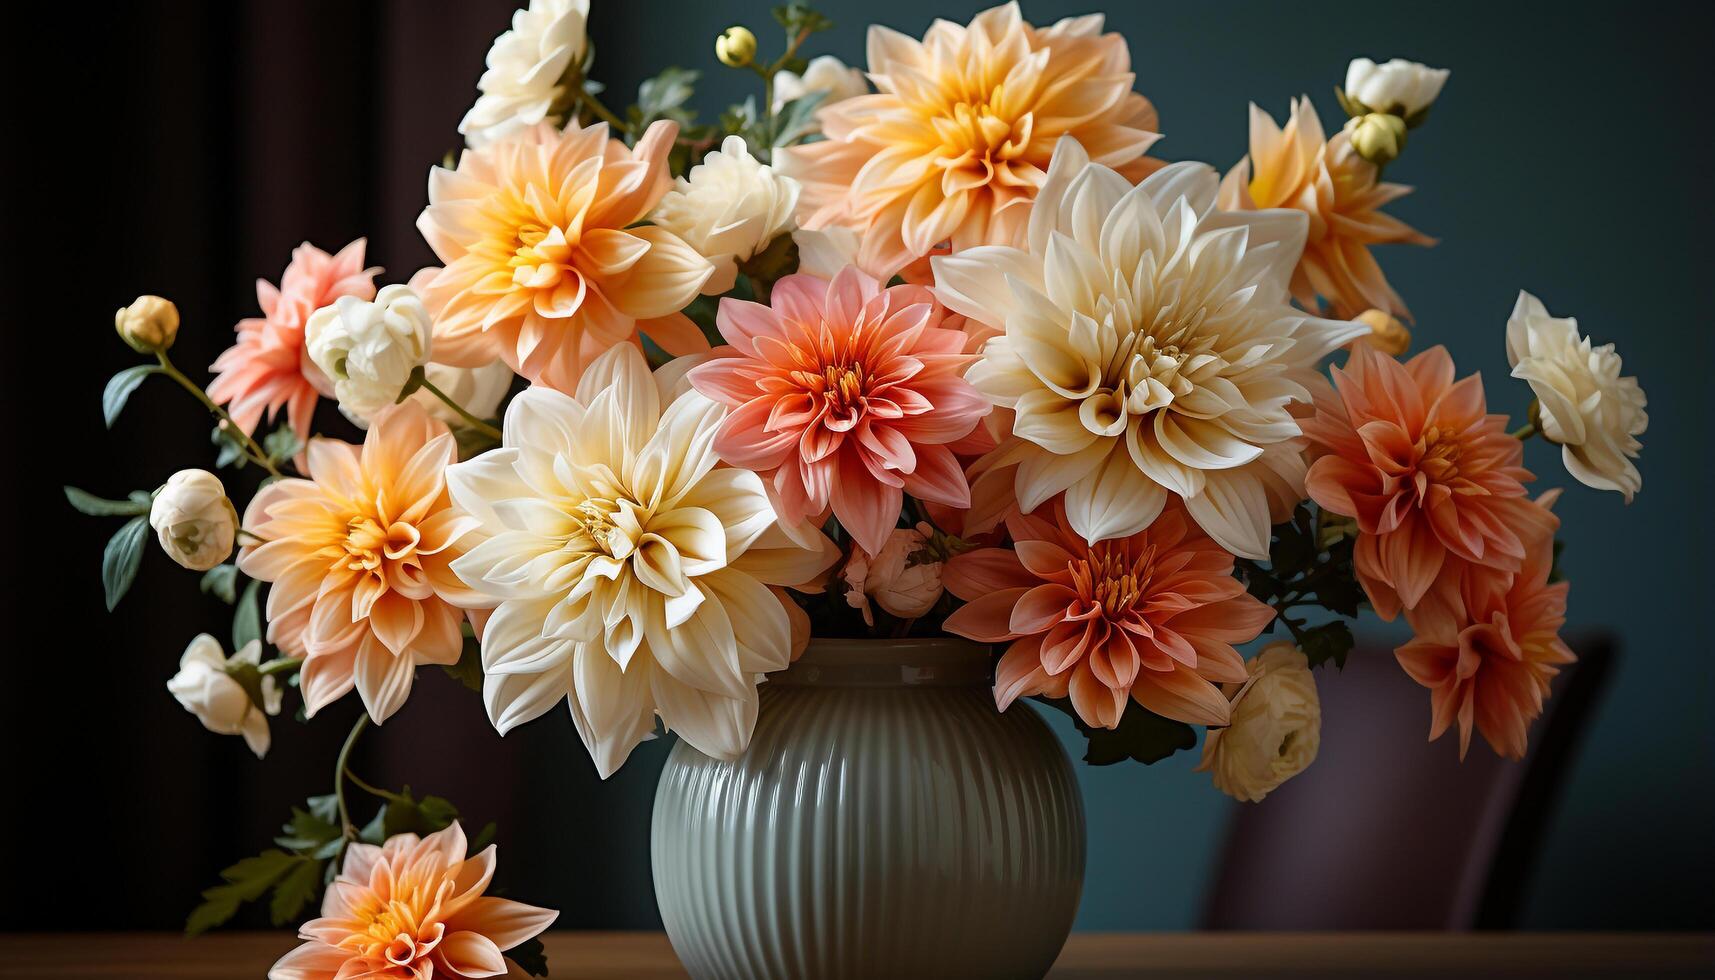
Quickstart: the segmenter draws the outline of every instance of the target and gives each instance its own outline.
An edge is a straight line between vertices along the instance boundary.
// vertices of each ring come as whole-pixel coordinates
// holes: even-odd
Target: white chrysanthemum
[[[728,135],[719,150],[709,153],[661,199],[649,220],[681,237],[717,268],[702,290],[712,295],[733,287],[737,264],[766,249],[776,236],[792,227],[792,216],[800,191],[799,183],[753,158],[741,136]]]
[[[561,117],[549,114],[566,96],[565,78],[569,69],[582,60],[587,44],[587,19],[590,0],[531,0],[527,9],[514,12],[511,29],[499,35],[487,54],[486,69],[478,81],[479,97],[458,125],[469,147],[475,148],[509,137],[546,120],[558,125]]]
[[[777,588],[806,582],[831,563],[838,551],[823,537],[821,552],[798,548],[780,531],[761,480],[753,472],[719,465],[712,443],[725,410],[685,385],[683,358],[651,375],[636,347],[621,344],[600,356],[583,375],[575,397],[541,386],[515,396],[505,415],[503,447],[447,469],[455,504],[479,519],[486,539],[452,564],[468,585],[500,601],[481,633],[485,701],[492,722],[502,734],[568,699],[574,723],[605,779],[654,728],[654,715],[705,754],[731,759],[745,748],[755,721],[758,675],[786,667],[792,656],[792,617],[804,614]]]
[[[1633,462],[1642,448],[1637,437],[1647,430],[1646,398],[1635,377],[1620,377],[1622,361],[1611,343],[1597,347],[1580,335],[1575,318],[1553,318],[1538,298],[1522,290],[1507,325],[1506,346],[1513,377],[1528,381],[1538,401],[1543,435],[1562,446],[1563,464],[1577,480],[1596,489],[1618,491],[1629,504],[1642,485],[1642,477]]]
[[[810,60],[802,76],[789,71],[780,71],[775,75],[773,109],[777,113],[789,102],[815,92],[826,93],[817,106],[818,109],[847,99],[869,94],[870,89],[864,73],[859,69],[847,65],[832,55],[822,55]]]
[[[1307,401],[1318,361],[1337,346],[1369,331],[1365,325],[1313,317],[1289,306],[1288,283],[1306,237],[1306,216],[1291,210],[1219,211],[1214,205],[1219,179],[1207,165],[1185,162],[1165,167],[1134,187],[1111,169],[1091,162],[1079,144],[1067,137],[1058,145],[1028,226],[1028,249],[983,246],[933,260],[939,297],[952,309],[1005,333],[987,343],[966,378],[998,405],[1015,410],[1014,438],[997,449],[990,466],[1017,465],[1015,492],[1027,513],[1064,490],[1070,525],[1089,541],[1128,536],[1150,525],[1172,494],[1183,498],[1190,515],[1215,541],[1239,556],[1267,558],[1271,523],[1302,496],[1303,463],[1295,441],[1300,433],[1288,405]]]

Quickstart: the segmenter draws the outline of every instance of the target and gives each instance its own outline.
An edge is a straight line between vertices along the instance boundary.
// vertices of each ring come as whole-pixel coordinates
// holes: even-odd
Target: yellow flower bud
[[[718,59],[729,67],[740,68],[751,64],[757,49],[757,39],[751,31],[742,26],[732,26],[716,39],[715,48]]]
[[[1358,118],[1349,120],[1346,126],[1352,147],[1363,158],[1379,166],[1383,165],[1397,158],[1403,149],[1406,140],[1407,126],[1405,120],[1398,116],[1373,112]]]
[[[175,341],[180,319],[176,306],[169,300],[153,295],[145,295],[137,298],[132,304],[117,311],[115,321],[117,334],[131,347],[141,353],[154,353],[169,349]]]
[[[1398,319],[1379,309],[1369,309],[1355,319],[1370,328],[1371,334],[1365,339],[1377,349],[1391,356],[1397,357],[1403,354],[1409,349],[1412,338],[1409,329]]]

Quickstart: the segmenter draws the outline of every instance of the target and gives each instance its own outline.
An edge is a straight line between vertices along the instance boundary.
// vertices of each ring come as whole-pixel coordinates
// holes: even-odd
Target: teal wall
[[[1715,870],[1711,670],[1701,613],[1709,607],[1703,573],[1713,543],[1703,497],[1708,484],[1711,225],[1708,47],[1713,34],[1687,4],[1290,3],[1113,4],[1108,24],[1129,38],[1140,89],[1158,105],[1165,137],[1155,152],[1170,159],[1203,159],[1225,169],[1245,153],[1247,101],[1284,118],[1290,96],[1309,92],[1327,123],[1340,118],[1332,94],[1351,56],[1408,57],[1453,70],[1443,98],[1390,177],[1421,188],[1391,211],[1444,242],[1439,248],[1384,248],[1381,263],[1418,318],[1418,344],[1447,343],[1462,371],[1482,371],[1495,409],[1521,415],[1530,399],[1526,387],[1507,378],[1502,329],[1518,288],[1529,288],[1559,315],[1575,315],[1598,342],[1614,341],[1651,398],[1642,494],[1634,505],[1574,485],[1559,509],[1568,529],[1573,624],[1615,627],[1626,645],[1549,836],[1527,915],[1527,926],[1612,928],[1715,927],[1709,883]],[[1182,756],[1153,767],[1084,768],[1092,855],[1080,929],[1171,929],[1192,926],[1231,805]],[[755,79],[716,64],[711,40],[731,22],[755,28],[767,55],[779,42],[764,1],[598,3],[596,74],[618,93],[631,92],[640,76],[668,62],[703,69],[708,77],[698,103],[709,118]],[[919,36],[933,15],[963,21],[982,6],[965,1],[826,0],[819,7],[840,25],[807,49],[861,63],[864,23],[874,20]],[[1570,484],[1550,446],[1532,444],[1528,459],[1544,486]],[[1095,3],[1033,0],[1024,13],[1037,24],[1092,9]]]

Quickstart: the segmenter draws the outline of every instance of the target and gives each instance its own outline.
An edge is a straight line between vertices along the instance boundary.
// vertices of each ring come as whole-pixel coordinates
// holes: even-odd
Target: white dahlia
[[[1154,173],[1134,187],[1112,169],[1092,162],[1076,140],[1060,141],[1029,221],[1026,249],[988,245],[933,259],[938,295],[949,308],[1002,332],[985,346],[966,378],[998,405],[1014,410],[1013,437],[991,456],[990,466],[1016,465],[1015,489],[1027,513],[1063,491],[1070,525],[1089,542],[1132,535],[1149,525],[1174,494],[1209,535],[1235,555],[1266,559],[1271,526],[1302,494],[1303,465],[1291,403],[1308,403],[1318,361],[1342,343],[1369,332],[1365,325],[1313,317],[1289,305],[1288,284],[1306,238],[1306,217],[1291,210],[1217,211],[1218,176],[1204,163],[1178,163]]]
[[[507,139],[546,120],[558,126],[562,120],[556,111],[568,96],[567,73],[582,62],[588,44],[587,31],[589,0],[532,0],[526,9],[515,11],[510,29],[498,36],[486,56],[486,69],[478,80],[479,97],[458,125],[471,149]]]
[[[1646,398],[1635,377],[1620,377],[1622,362],[1612,343],[1593,348],[1589,339],[1580,335],[1575,318],[1553,318],[1538,298],[1522,290],[1507,325],[1506,346],[1513,377],[1528,381],[1537,398],[1543,435],[1562,446],[1563,463],[1571,475],[1592,488],[1620,492],[1628,504],[1642,487],[1642,477],[1632,461],[1641,453],[1641,443],[1636,437],[1647,430]]]
[[[514,397],[505,414],[503,447],[447,469],[453,501],[480,521],[486,539],[452,564],[468,585],[499,602],[481,632],[484,697],[492,723],[502,734],[568,699],[572,720],[605,779],[654,728],[654,715],[705,754],[731,759],[746,747],[755,721],[759,675],[786,667],[793,656],[793,618],[804,615],[779,588],[809,581],[839,554],[825,538],[818,552],[797,547],[780,530],[759,476],[719,464],[712,445],[725,409],[685,385],[682,359],[651,375],[639,350],[625,343],[608,350],[585,371],[575,397],[537,386]]]

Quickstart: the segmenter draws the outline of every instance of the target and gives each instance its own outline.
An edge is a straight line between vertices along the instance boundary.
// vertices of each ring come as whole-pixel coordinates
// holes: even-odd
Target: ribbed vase
[[[1071,764],[1050,729],[1024,704],[1002,714],[994,709],[987,649],[961,640],[815,640],[796,664],[764,683],[755,732],[747,753],[734,762],[712,760],[681,740],[671,753],[659,782],[652,822],[653,876],[659,908],[675,951],[695,978],[819,978],[1042,977],[1069,934],[1080,896],[1085,858],[1085,817]]]

